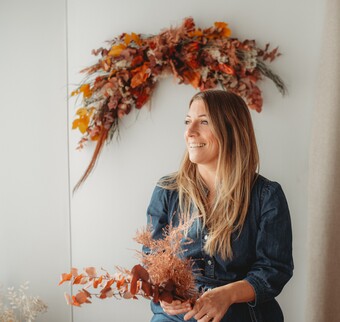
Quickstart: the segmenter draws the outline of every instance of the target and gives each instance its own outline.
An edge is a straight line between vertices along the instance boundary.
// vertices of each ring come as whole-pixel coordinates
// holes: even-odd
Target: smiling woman
[[[185,138],[188,150],[190,162],[198,164],[200,172],[204,171],[203,168],[216,168],[218,156],[218,143],[216,138],[212,131],[208,114],[204,102],[201,100],[194,100],[192,103],[185,122],[186,125]]]
[[[182,222],[193,223],[185,232],[186,238],[183,244],[185,256],[193,261],[196,274],[196,286],[203,293],[192,307],[189,302],[174,301],[170,303],[162,301],[150,304],[154,315],[151,322],[168,321],[178,321],[279,322],[283,321],[283,314],[275,298],[291,277],[293,270],[292,247],[292,235],[290,215],[286,199],[280,185],[265,178],[257,173],[259,159],[255,136],[250,114],[247,105],[238,95],[220,90],[208,90],[196,94],[192,99],[185,122],[186,126],[185,137],[187,149],[179,171],[161,179],[153,194],[148,211],[148,219],[152,225],[154,239],[162,238],[162,231],[169,225],[177,225]]]

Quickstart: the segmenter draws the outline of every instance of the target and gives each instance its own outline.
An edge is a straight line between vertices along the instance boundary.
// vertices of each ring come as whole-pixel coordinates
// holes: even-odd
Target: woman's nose
[[[188,137],[192,136],[197,135],[198,131],[197,132],[197,128],[195,124],[191,123],[192,124],[187,125],[187,129],[186,130],[187,136],[190,136]]]

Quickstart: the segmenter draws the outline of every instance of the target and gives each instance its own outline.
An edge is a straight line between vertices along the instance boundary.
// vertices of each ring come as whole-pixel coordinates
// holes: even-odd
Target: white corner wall
[[[1,139],[0,178],[0,263],[0,283],[5,288],[12,286],[17,287],[26,281],[30,282],[29,295],[39,295],[49,306],[48,312],[36,320],[54,322],[71,321],[71,309],[64,304],[63,290],[57,287],[60,273],[68,269],[70,264],[69,211],[67,108],[67,83],[66,30],[66,1],[42,0],[1,0],[0,5],[0,37],[1,41],[0,62],[1,121],[0,132]]]
[[[90,50],[106,45],[105,41],[124,32],[148,33],[153,34],[172,25],[179,25],[184,17],[192,16],[200,27],[208,27],[215,21],[227,21],[236,37],[243,39],[255,39],[263,47],[267,42],[279,47],[283,55],[271,66],[286,82],[290,94],[282,98],[272,83],[266,80],[262,84],[264,105],[262,114],[252,113],[260,149],[262,174],[281,183],[286,193],[291,210],[294,234],[295,275],[279,297],[287,322],[304,321],[306,286],[306,242],[308,159],[311,120],[320,46],[320,33],[323,17],[323,0],[290,0],[279,2],[267,0],[245,1],[219,0],[204,1],[190,0],[183,1],[135,0],[116,1],[46,0],[3,0],[0,4],[1,65],[0,86],[2,96],[1,113],[3,122],[0,128],[1,139],[0,178],[0,251],[1,255],[0,282],[6,286],[17,285],[29,279],[32,293],[40,296],[49,304],[49,311],[37,321],[59,322],[128,321],[148,321],[151,317],[148,301],[93,300],[94,304],[71,310],[64,302],[63,293],[70,291],[66,285],[57,287],[59,275],[72,265],[81,269],[86,266],[102,267],[112,272],[116,264],[130,269],[136,262],[133,249],[139,249],[132,239],[136,230],[145,224],[145,213],[153,187],[160,176],[176,170],[184,150],[183,137],[183,121],[189,100],[195,91],[189,86],[177,85],[172,78],[164,79],[154,94],[150,108],[145,107],[138,113],[132,113],[123,120],[120,142],[114,141],[105,147],[95,170],[81,189],[71,199],[68,194],[87,166],[94,148],[91,144],[81,151],[75,151],[80,135],[74,131],[68,135],[77,107],[72,99],[67,105],[67,95],[81,79],[80,70],[96,61]]]

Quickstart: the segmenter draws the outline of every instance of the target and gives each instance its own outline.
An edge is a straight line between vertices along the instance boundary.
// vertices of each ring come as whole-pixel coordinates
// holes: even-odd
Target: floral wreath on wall
[[[214,88],[219,85],[225,90],[231,91],[241,96],[246,102],[249,108],[260,112],[263,104],[261,91],[257,85],[258,81],[266,77],[272,80],[281,93],[285,94],[286,88],[279,76],[272,72],[265,62],[271,62],[280,55],[277,48],[269,51],[269,43],[263,49],[256,47],[256,40],[246,40],[242,42],[235,38],[231,38],[231,31],[226,22],[215,22],[212,27],[205,29],[197,28],[192,18],[186,18],[180,27],[167,29],[156,35],[129,34],[124,33],[112,40],[109,49],[100,48],[91,52],[100,57],[97,63],[81,71],[87,74],[81,84],[71,95],[80,95],[82,99],[82,107],[77,110],[72,129],[79,129],[83,135],[77,148],[81,149],[88,140],[97,141],[91,161],[83,176],[75,186],[75,190],[83,183],[92,171],[105,142],[110,142],[115,134],[119,133],[119,121],[134,108],[141,109],[150,99],[157,84],[160,79],[170,74],[174,75],[179,84],[189,84],[202,91],[208,89]]]

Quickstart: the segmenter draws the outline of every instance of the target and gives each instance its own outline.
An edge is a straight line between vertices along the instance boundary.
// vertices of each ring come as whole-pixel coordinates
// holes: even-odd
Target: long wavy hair
[[[248,107],[241,97],[231,92],[220,90],[208,90],[195,94],[191,100],[189,106],[196,100],[202,100],[205,105],[210,121],[212,131],[218,141],[219,151],[215,184],[215,197],[212,203],[208,204],[207,188],[199,172],[196,164],[192,163],[189,159],[188,150],[185,154],[179,170],[160,182],[161,186],[167,189],[177,189],[179,193],[179,204],[182,221],[189,222],[192,218],[191,208],[193,204],[197,209],[197,215],[201,220],[203,227],[207,227],[209,234],[203,250],[210,255],[219,254],[223,259],[232,258],[232,234],[236,232],[241,233],[245,221],[250,200],[251,190],[256,177],[259,166],[259,156],[251,117]]]

